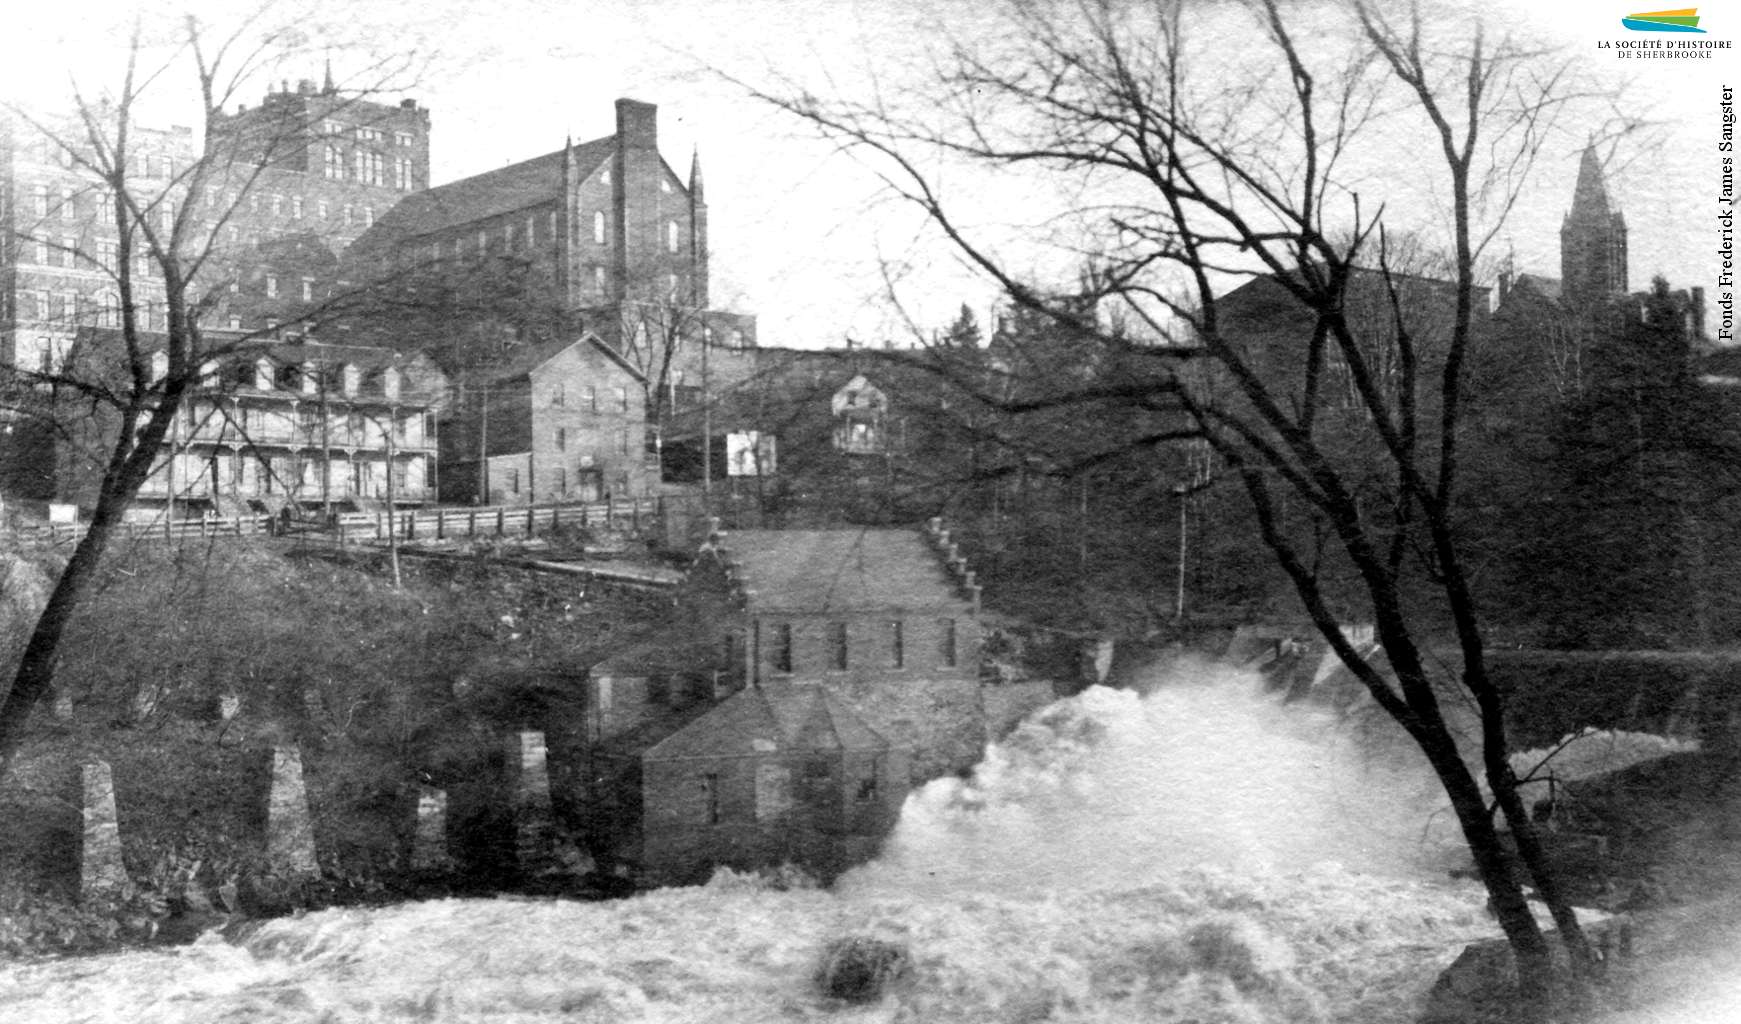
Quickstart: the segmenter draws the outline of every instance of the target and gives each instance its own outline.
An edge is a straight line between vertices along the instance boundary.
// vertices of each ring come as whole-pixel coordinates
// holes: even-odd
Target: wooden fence
[[[294,519],[285,524],[265,515],[123,523],[115,535],[120,540],[178,542],[280,533],[336,542],[386,542],[393,533],[406,542],[498,536],[526,536],[568,528],[623,530],[637,534],[654,523],[662,513],[660,498],[647,498],[582,504],[538,506],[493,506],[340,514],[322,525]],[[0,527],[0,535],[22,544],[71,547],[88,532],[84,523],[48,523],[14,528]]]

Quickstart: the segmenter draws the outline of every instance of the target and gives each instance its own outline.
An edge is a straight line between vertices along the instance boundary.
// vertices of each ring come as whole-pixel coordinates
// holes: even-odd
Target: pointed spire
[[[1592,137],[1581,157],[1579,171],[1569,218],[1576,219],[1583,217],[1606,220],[1610,212],[1609,204],[1600,162],[1596,154],[1596,144]]]
[[[703,199],[703,184],[698,145],[692,150],[692,160],[689,183],[689,189],[692,199],[698,202]]]
[[[324,95],[332,95],[337,92],[333,77],[330,55],[330,52],[325,59],[325,70],[322,91]]]

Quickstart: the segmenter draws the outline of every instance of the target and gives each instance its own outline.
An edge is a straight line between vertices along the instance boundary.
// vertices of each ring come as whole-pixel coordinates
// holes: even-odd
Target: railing
[[[489,536],[524,536],[565,527],[619,529],[625,527],[636,533],[663,513],[659,498],[645,498],[550,506],[489,506],[465,509],[400,510],[392,513],[346,513],[334,517],[334,524],[345,537],[386,541],[392,533],[405,540],[435,540]]]
[[[319,524],[303,520],[281,521],[266,515],[157,520],[119,524],[115,536],[127,540],[179,541],[286,533],[333,542],[386,542],[393,533],[406,542],[483,537],[529,536],[566,527],[623,530],[638,534],[664,513],[658,497],[548,506],[490,506],[462,509],[401,510],[391,513],[345,513]],[[52,546],[76,544],[89,531],[86,523],[46,523],[0,529],[0,533],[19,543]]]
[[[151,539],[171,541],[194,539],[250,536],[270,532],[270,516],[248,516],[244,517],[165,520],[145,523],[127,522],[119,525],[114,536],[128,540]],[[4,529],[0,532],[20,543],[52,546],[77,544],[88,532],[88,523],[48,523]]]

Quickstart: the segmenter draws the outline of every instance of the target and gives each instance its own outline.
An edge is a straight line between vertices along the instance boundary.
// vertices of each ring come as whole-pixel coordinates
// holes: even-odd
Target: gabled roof
[[[558,151],[406,196],[379,218],[370,233],[409,237],[437,233],[456,226],[509,213],[562,197],[564,150]],[[576,177],[587,177],[615,151],[615,134],[577,145],[571,150]]]
[[[1544,297],[1557,300],[1561,297],[1562,283],[1560,279],[1547,277],[1535,274],[1525,273],[1518,275],[1512,285],[1513,289],[1528,287]]]
[[[718,758],[810,750],[887,751],[891,744],[819,685],[751,687],[733,695],[680,730],[645,750],[643,759]]]
[[[933,543],[914,530],[864,528],[848,530],[745,530],[721,535],[720,548],[733,565],[732,573],[745,595],[745,608],[753,614],[772,612],[827,614],[960,607],[967,603],[958,595],[956,582]]]
[[[501,382],[524,377],[559,354],[578,344],[590,344],[638,382],[645,384],[645,376],[618,352],[590,331],[577,338],[564,338],[522,346],[482,371],[485,378],[492,382]]]

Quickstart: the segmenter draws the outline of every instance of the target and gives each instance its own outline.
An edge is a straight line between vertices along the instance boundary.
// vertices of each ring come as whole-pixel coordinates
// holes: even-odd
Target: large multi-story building
[[[623,368],[634,373],[649,437],[640,442],[657,457],[679,410],[701,406],[704,396],[752,373],[755,318],[709,309],[708,220],[699,161],[694,158],[686,181],[659,155],[656,106],[623,98],[616,103],[616,133],[407,196],[358,239],[346,257],[348,278],[370,281],[383,317],[366,311],[354,321],[355,336],[403,347],[409,334],[454,376],[468,394],[482,394],[522,375],[525,350],[561,349],[588,335],[615,351],[615,363],[598,363],[599,379],[578,376],[567,382],[570,390],[617,388]],[[622,458],[614,443],[607,449],[568,450],[565,463],[535,472],[544,482],[593,479],[597,467]],[[452,436],[480,436],[483,405],[466,401],[454,405]],[[526,433],[534,439],[557,436],[559,411],[547,405],[533,405]],[[633,490],[658,481],[627,469]]]
[[[113,195],[92,165],[84,126],[72,116],[36,120],[0,114],[0,365],[44,373],[57,369],[83,327],[119,324],[118,234],[113,213]],[[174,127],[164,130],[134,129],[131,139],[130,179],[135,198],[160,227],[181,201],[180,176],[195,158],[191,129]],[[166,314],[165,293],[158,267],[135,250],[131,277],[140,326],[149,331],[163,328]]]
[[[258,106],[213,114],[206,145],[213,172],[202,196],[193,197],[214,217],[225,218],[213,242],[228,247],[229,255],[216,276],[226,277],[212,312],[219,326],[254,331],[320,315],[322,306],[342,291],[339,256],[402,199],[429,186],[430,113],[409,98],[393,106],[345,95],[335,88],[329,72],[322,87],[307,80],[268,94]]]

